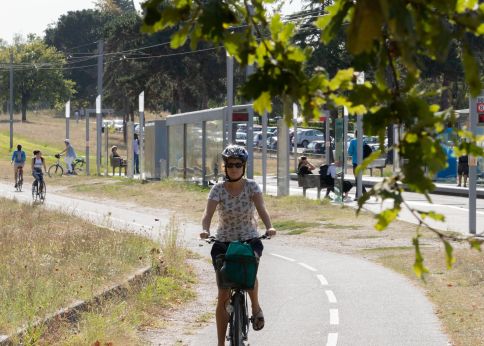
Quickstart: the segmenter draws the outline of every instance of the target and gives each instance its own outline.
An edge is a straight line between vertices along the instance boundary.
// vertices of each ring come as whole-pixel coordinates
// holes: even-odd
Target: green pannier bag
[[[224,263],[220,270],[220,287],[230,288],[253,289],[256,278],[258,266],[258,260],[253,251],[252,247],[248,244],[237,241],[229,244],[227,251],[224,257]]]

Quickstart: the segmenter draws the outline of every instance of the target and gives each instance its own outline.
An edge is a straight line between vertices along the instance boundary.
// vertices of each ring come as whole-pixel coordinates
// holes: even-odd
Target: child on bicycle
[[[17,150],[13,152],[13,153],[11,162],[14,166],[15,188],[17,188],[17,184],[18,172],[22,172],[26,159],[26,155],[24,151],[22,149],[22,145],[18,144],[20,145],[17,145]]]
[[[38,182],[43,182],[43,174],[42,172],[47,172],[45,161],[40,150],[34,150],[33,152],[34,156],[32,159],[31,166],[32,174],[35,179],[34,184],[34,185],[38,185]],[[42,167],[43,167],[43,171],[42,171]]]
[[[240,240],[244,241],[248,240],[256,256],[261,257],[263,249],[262,243],[258,237],[257,225],[254,215],[256,209],[266,228],[266,234],[272,236],[276,234],[276,230],[272,226],[269,215],[265,207],[261,190],[256,181],[243,178],[248,154],[244,147],[236,145],[229,145],[222,152],[225,168],[225,182],[220,182],[214,185],[210,191],[202,222],[203,232],[199,235],[203,239],[210,235],[210,226],[213,215],[218,206],[219,221],[216,236],[216,241],[212,247],[211,254],[214,267],[216,257],[221,254],[226,254],[229,242]],[[217,333],[219,346],[224,345],[226,332],[229,316],[226,310],[226,305],[230,299],[230,289],[219,288],[216,314]],[[264,326],[264,317],[258,299],[258,281],[256,280],[254,289],[248,291],[252,306],[252,322],[254,330],[261,330]]]

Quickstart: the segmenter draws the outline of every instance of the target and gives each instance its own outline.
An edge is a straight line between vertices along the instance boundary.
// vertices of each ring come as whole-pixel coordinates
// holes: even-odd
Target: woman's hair
[[[38,155],[36,154],[40,153],[40,150],[34,150],[33,153],[33,155]]]
[[[22,148],[22,145],[18,144],[20,145],[17,145],[17,150],[19,150],[19,152]]]

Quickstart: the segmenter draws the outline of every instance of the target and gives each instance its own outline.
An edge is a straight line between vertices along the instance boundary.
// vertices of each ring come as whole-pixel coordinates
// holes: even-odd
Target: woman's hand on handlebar
[[[265,234],[266,235],[270,237],[272,237],[276,235],[276,229],[272,227],[268,229]]]
[[[210,235],[211,234],[207,231],[202,231],[199,235],[201,239],[207,239]]]

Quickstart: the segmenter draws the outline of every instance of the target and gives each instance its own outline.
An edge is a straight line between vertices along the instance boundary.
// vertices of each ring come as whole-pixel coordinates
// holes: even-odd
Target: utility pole
[[[10,124],[10,148],[12,151],[13,145],[13,108],[14,104],[13,97],[13,85],[14,81],[13,68],[13,48],[10,52],[10,83],[9,104]]]
[[[477,227],[476,222],[476,197],[477,193],[476,189],[477,187],[476,183],[477,177],[477,157],[473,156],[469,156],[469,191],[469,233],[475,235]],[[477,129],[477,124],[481,125],[484,123],[480,123],[481,114],[483,114],[484,118],[484,90],[481,90],[481,93],[476,97],[469,97],[469,120],[470,124],[469,129],[473,135],[476,135]],[[480,109],[483,109],[481,113]],[[478,110],[480,114],[478,116]]]
[[[144,161],[145,163],[144,152],[144,128],[145,124],[144,111],[144,91],[142,91],[139,95],[139,151],[139,157],[140,175],[140,179],[143,180],[145,179],[145,168]]]
[[[97,175],[100,175],[101,166],[102,144],[102,136],[101,132],[102,126],[102,104],[103,82],[103,40],[101,39],[98,43],[98,49],[97,80],[97,87],[96,110],[96,124],[97,144],[96,158],[97,170]],[[106,131],[108,130],[106,126]]]
[[[227,144],[231,144],[233,141],[232,130],[233,96],[233,68],[234,62],[232,57],[227,53],[226,59],[227,77],[227,97],[226,120],[224,128],[224,148]],[[246,139],[249,141],[249,138]]]
[[[363,122],[362,115],[358,114],[357,117],[357,159],[358,165],[361,165],[363,160]],[[362,196],[362,191],[363,187],[362,182],[362,171],[361,169],[355,178],[357,184],[356,195],[360,197]],[[356,72],[356,84],[360,85],[364,84],[365,80],[365,76],[364,72]],[[346,142],[346,137],[345,140]]]
[[[66,137],[64,138],[69,139],[70,137],[69,129],[70,111],[70,99],[65,105],[65,109],[66,127]]]

